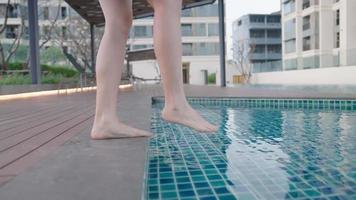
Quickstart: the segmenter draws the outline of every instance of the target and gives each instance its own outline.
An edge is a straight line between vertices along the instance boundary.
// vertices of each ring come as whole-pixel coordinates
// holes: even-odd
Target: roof
[[[84,19],[90,23],[97,25],[103,25],[105,22],[105,20],[98,0],[65,0],[69,5],[81,15]],[[152,8],[147,1],[148,0],[133,0],[133,14],[135,19],[140,18],[151,16],[152,16],[153,12]],[[183,9],[214,3],[217,0],[183,0]]]

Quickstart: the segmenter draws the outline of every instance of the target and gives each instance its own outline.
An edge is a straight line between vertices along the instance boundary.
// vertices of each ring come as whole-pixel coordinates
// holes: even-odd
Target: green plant
[[[212,73],[214,74],[209,74],[208,77],[208,83],[211,84],[216,84],[216,73]]]
[[[58,74],[46,74],[48,75],[43,75],[41,81],[42,84],[59,84],[57,83],[61,82],[61,80],[63,77],[62,75]]]
[[[74,77],[78,75],[78,72],[75,70],[68,67],[58,66],[51,66],[44,64],[42,64],[41,67],[42,71],[48,71],[50,73],[57,75],[61,75],[68,78],[70,77]]]
[[[0,79],[0,85],[18,85],[31,84],[31,77],[29,75],[15,74],[11,74],[13,75],[9,75],[1,76]]]
[[[12,62],[14,63],[9,63],[8,69],[11,70],[23,70],[24,63],[20,62]]]

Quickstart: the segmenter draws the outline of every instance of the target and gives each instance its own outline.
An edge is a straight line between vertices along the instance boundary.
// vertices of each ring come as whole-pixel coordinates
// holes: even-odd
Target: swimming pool
[[[208,134],[198,133],[189,128],[163,121],[160,117],[160,112],[162,108],[162,98],[155,98],[152,107],[152,116],[151,127],[155,135],[149,142],[146,165],[144,199],[197,199],[208,200],[219,199],[223,200],[238,199],[246,200],[255,199],[265,199],[269,200],[278,199],[356,199],[356,100],[286,99],[249,99],[227,98],[189,98],[190,103],[207,119],[211,122],[219,125],[219,130],[217,134]]]

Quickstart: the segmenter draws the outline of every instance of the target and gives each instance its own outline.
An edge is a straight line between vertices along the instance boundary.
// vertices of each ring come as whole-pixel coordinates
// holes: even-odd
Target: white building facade
[[[282,0],[282,38],[284,70],[297,70],[317,68],[356,65],[356,24],[355,20],[356,14],[356,0]]]
[[[219,29],[218,6],[217,4],[214,4],[185,10],[182,11],[181,28],[182,32],[183,54],[183,61],[182,66],[184,84],[203,85],[209,84],[208,77],[215,77],[215,83],[210,81],[210,84],[218,84],[220,81],[220,76],[219,72],[220,68],[219,57]],[[153,18],[142,19],[134,20],[132,29],[128,43],[131,50],[135,50],[149,48],[153,48]],[[132,63],[132,72],[134,76],[148,80],[159,79],[160,76],[159,67],[155,60],[151,60],[147,61],[138,61]],[[166,34],[170,34],[168,30]]]

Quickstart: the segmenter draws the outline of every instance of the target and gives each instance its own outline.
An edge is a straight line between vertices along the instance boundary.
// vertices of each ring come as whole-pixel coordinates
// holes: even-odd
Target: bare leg
[[[105,32],[100,45],[97,57],[96,69],[97,77],[97,86],[96,109],[95,118],[91,134],[92,139],[104,139],[130,137],[134,137],[151,136],[151,133],[128,126],[119,121],[116,113],[116,109],[118,90],[118,86],[120,82],[122,65],[124,64],[125,48],[129,32],[132,22],[132,0],[99,0],[104,13],[106,22],[105,28]]]
[[[154,46],[156,54],[163,80],[165,97],[165,108],[163,109],[162,116],[165,120],[185,125],[200,131],[204,131],[208,132],[217,130],[217,127],[209,123],[198,114],[187,102],[183,87],[182,70],[182,48],[180,23],[182,0],[148,0],[154,8],[155,13],[154,20]]]

